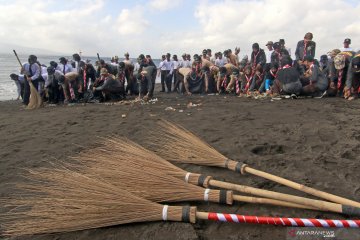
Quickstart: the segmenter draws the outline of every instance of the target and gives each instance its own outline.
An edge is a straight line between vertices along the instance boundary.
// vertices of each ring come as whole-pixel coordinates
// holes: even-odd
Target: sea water
[[[19,74],[21,67],[14,54],[8,53],[10,54],[0,54],[0,101],[16,99],[17,97],[17,89],[14,81],[10,79],[9,75],[12,73]],[[59,57],[64,57],[70,60],[72,59],[72,56],[61,56],[41,55],[37,55],[39,63],[49,66],[50,61],[54,61],[59,62]],[[82,56],[82,60],[90,60],[90,63],[94,64],[98,60],[96,56],[95,57],[91,56],[90,57]],[[21,63],[27,62],[28,56],[30,55],[19,55]],[[153,59],[154,63],[158,66],[161,60],[158,59]],[[107,62],[110,62],[111,58],[107,57],[100,57]],[[135,64],[136,59],[132,59]],[[159,78],[157,78],[156,82],[159,82]]]

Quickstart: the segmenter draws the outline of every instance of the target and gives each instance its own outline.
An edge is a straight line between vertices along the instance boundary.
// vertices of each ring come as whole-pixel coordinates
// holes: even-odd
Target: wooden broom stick
[[[119,138],[114,137],[104,140],[102,147],[88,150],[85,154],[88,160],[94,162],[95,166],[98,162],[105,163],[110,168],[115,169],[120,168],[125,164],[124,162],[134,161],[141,168],[147,169],[156,168],[173,175],[173,171],[177,177],[185,178],[186,182],[193,183],[206,187],[210,185],[225,189],[229,189],[269,198],[290,202],[315,208],[324,211],[329,211],[352,215],[360,215],[360,213],[357,208],[350,207],[339,204],[306,198],[285,194],[239,185],[212,180],[211,177],[207,177],[196,175],[195,178],[191,178],[192,174],[186,172],[172,165],[160,157],[135,143],[125,138]]]
[[[28,76],[29,75],[25,74],[26,78],[26,81],[28,81],[30,88],[30,99],[29,103],[27,107],[27,109],[36,109],[41,107],[42,105],[42,99],[40,95],[37,90],[34,86],[32,82],[33,81],[27,80]],[[15,50],[13,50],[14,53],[16,58],[17,58],[19,64],[22,69],[23,69],[23,67],[19,58]]]
[[[249,167],[245,164],[234,161],[227,158],[205,142],[186,129],[175,124],[165,121],[161,121],[160,128],[153,131],[149,139],[149,143],[156,152],[161,156],[170,161],[189,163],[200,165],[223,167],[237,172],[250,173],[276,182],[304,192],[330,201],[358,208],[360,208],[360,203],[346,198],[341,197],[299,184],[292,181],[263,172]]]
[[[128,223],[154,221],[178,221],[194,223],[199,219],[228,222],[262,224],[272,225],[305,227],[337,227],[360,228],[360,220],[332,220],[266,217],[206,212],[197,212],[195,207],[186,207],[162,205],[143,199],[102,180],[84,175],[67,169],[43,169],[39,171],[30,171],[25,182],[16,186],[17,192],[7,196],[0,197],[1,209],[0,213],[1,229],[0,236],[8,236],[13,237],[27,235],[73,231],[111,226]]]

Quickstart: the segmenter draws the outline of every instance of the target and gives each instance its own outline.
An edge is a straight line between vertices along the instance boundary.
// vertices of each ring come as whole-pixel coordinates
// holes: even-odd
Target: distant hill
[[[54,51],[38,48],[36,48],[26,47],[14,44],[8,43],[1,43],[0,41],[0,53],[12,53],[13,49],[14,49],[20,54],[26,54],[51,55],[55,55],[57,56],[65,54]]]

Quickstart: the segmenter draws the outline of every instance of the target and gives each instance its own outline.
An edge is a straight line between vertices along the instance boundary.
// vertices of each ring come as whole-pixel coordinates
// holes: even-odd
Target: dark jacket
[[[304,55],[304,51],[305,45],[304,40],[302,40],[298,42],[295,53],[296,59],[297,60],[303,60],[305,56],[311,56],[315,58],[316,43],[312,41],[309,41],[306,46],[305,53]]]
[[[251,58],[251,65],[252,67],[256,67],[256,65],[260,64],[263,68],[266,63],[266,55],[263,49],[260,49],[258,53],[256,54],[253,52],[252,51]]]
[[[298,71],[295,67],[289,67],[291,68],[281,69],[279,70],[277,74],[277,78],[280,82],[282,86],[283,91],[289,94],[299,94],[302,88],[302,85],[300,79],[300,75]]]

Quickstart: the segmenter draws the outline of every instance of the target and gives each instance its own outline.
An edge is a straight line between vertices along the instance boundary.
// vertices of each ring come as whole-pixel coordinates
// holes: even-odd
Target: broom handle
[[[285,194],[256,188],[235,184],[213,180],[213,179],[208,182],[212,186],[230,190],[241,192],[273,199],[285,201],[294,203],[313,207],[323,211],[328,211],[345,214],[351,215],[355,215],[360,216],[360,209],[353,207],[324,201],[295,196],[293,195]]]
[[[264,178],[284,185],[315,196],[334,202],[359,208],[360,208],[360,203],[352,200],[341,197],[325,192],[294,182],[268,173],[251,168],[247,166],[243,167],[243,171],[254,175],[259,176]]]
[[[293,203],[284,201],[271,199],[267,198],[262,198],[245,196],[237,195],[233,195],[233,200],[235,201],[251,203],[260,204],[265,204],[278,206],[294,208],[308,209],[313,210],[318,210],[318,208],[316,208],[309,206]]]
[[[341,220],[319,219],[297,218],[289,218],[271,217],[255,216],[251,216],[232,214],[228,214],[208,212],[196,212],[196,217],[197,219],[217,221],[224,222],[243,223],[247,223],[267,225],[287,226],[294,227],[312,227],[335,228],[360,228],[360,220]]]
[[[14,53],[16,58],[17,58],[19,64],[22,69],[23,69],[22,63],[21,62],[15,50],[13,50]],[[28,76],[25,72],[25,76],[28,77]]]

